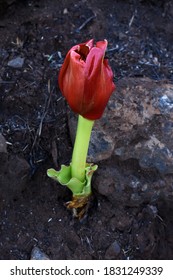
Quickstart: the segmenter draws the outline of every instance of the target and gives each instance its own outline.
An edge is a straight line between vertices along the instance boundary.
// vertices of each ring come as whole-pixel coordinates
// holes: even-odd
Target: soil
[[[68,115],[69,109],[59,90],[57,83],[57,76],[66,53],[71,46],[89,39],[102,40],[106,38],[109,43],[107,54],[114,73],[115,82],[124,77],[148,77],[154,80],[161,80],[166,79],[173,83],[173,64],[171,59],[173,52],[173,6],[172,1],[158,1],[96,0],[86,1],[72,0],[26,1],[0,1],[0,131],[7,142],[7,151],[1,152],[0,183],[0,209],[1,213],[0,228],[0,259],[30,259],[32,250],[36,245],[52,259],[173,259],[173,207],[169,201],[157,201],[157,212],[153,206],[145,204],[138,207],[116,206],[96,191],[93,180],[93,199],[86,217],[82,220],[74,219],[71,212],[66,209],[64,203],[72,197],[70,191],[51,180],[46,174],[46,170],[51,167],[59,168],[61,164],[68,164],[71,158],[72,148],[68,125]]]

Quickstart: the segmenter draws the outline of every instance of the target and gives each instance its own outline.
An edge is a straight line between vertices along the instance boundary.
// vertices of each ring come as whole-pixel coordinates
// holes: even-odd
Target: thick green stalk
[[[71,166],[71,176],[76,178],[82,182],[84,182],[85,178],[85,173],[86,161],[88,150],[90,139],[92,128],[94,123],[95,122],[84,118],[80,115],[79,114],[78,120],[78,124],[77,129],[75,142],[74,146],[73,151]]]

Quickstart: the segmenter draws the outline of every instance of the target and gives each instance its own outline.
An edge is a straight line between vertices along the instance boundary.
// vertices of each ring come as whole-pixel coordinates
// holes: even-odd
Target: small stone
[[[142,187],[142,189],[140,189],[144,192],[147,191],[148,187],[147,183],[145,183]]]
[[[14,68],[22,68],[24,63],[24,58],[23,58],[19,56],[13,59],[8,62],[8,66]]]
[[[6,141],[3,135],[1,133],[0,136],[0,153],[7,153],[7,146]]]
[[[66,14],[68,14],[68,9],[66,8],[64,8],[63,12],[64,16]]]
[[[116,257],[120,254],[121,250],[119,243],[115,240],[108,248],[106,251],[105,255],[105,259],[110,260],[116,259]]]
[[[33,248],[31,254],[31,260],[50,260],[50,258],[36,246],[36,247]]]

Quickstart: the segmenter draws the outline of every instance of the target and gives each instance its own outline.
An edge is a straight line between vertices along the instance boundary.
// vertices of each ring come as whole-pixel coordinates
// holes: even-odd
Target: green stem
[[[75,142],[74,146],[73,151],[71,166],[71,176],[76,178],[82,182],[84,182],[85,178],[85,173],[86,161],[88,150],[90,139],[92,128],[94,123],[95,122],[84,118],[80,115],[79,116]]]

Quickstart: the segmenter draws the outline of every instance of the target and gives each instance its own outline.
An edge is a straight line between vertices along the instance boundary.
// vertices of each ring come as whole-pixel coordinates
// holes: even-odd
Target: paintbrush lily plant
[[[73,209],[75,216],[82,217],[85,211],[91,195],[91,181],[93,173],[97,169],[97,165],[86,162],[89,144],[94,121],[101,118],[108,101],[115,88],[113,81],[113,73],[105,57],[105,53],[107,48],[107,40],[97,42],[94,46],[93,38],[87,42],[76,45],[71,48],[67,54],[58,76],[59,87],[63,95],[67,101],[70,107],[78,116],[78,124],[71,162],[69,166],[62,165],[61,170],[57,171],[54,169],[48,169],[47,173],[49,177],[68,187],[72,192],[73,196],[71,201],[66,204],[67,208]]]

